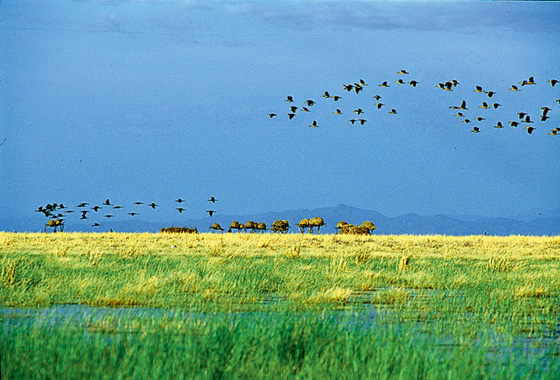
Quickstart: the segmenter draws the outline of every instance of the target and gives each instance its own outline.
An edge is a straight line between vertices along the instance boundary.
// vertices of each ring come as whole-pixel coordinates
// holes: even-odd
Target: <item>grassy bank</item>
[[[72,304],[104,311],[98,315],[76,316],[61,321],[42,312],[30,317],[19,313],[1,315],[2,353],[2,374],[12,378],[331,378],[412,378],[427,379],[460,378],[554,378],[560,369],[560,237],[510,237],[380,236],[216,234],[84,234],[80,233],[28,234],[0,233],[0,306],[14,308],[37,308]],[[161,308],[189,315],[142,315],[145,308]],[[137,307],[140,314],[115,315],[102,308]]]

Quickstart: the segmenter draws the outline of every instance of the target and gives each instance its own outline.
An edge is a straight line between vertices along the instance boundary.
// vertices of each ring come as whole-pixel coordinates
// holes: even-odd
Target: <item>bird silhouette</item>
[[[95,212],[99,212],[97,211],[103,207],[101,207],[96,205],[93,207],[92,208]]]
[[[294,118],[293,117],[295,116],[295,113],[289,113],[287,114],[290,120]]]
[[[391,114],[397,114],[397,113],[396,109],[390,109],[392,110],[388,112]]]
[[[325,91],[323,95],[320,96],[327,98],[331,98],[332,97],[329,93],[328,91]]]
[[[342,111],[340,109],[336,109],[336,111],[332,113],[337,114],[342,114]]]
[[[519,125],[520,124],[516,121],[510,121],[507,123],[511,124],[512,127],[518,127]]]
[[[110,206],[112,205],[109,199],[105,199],[107,200],[102,204]]]
[[[401,71],[397,72],[397,74],[405,74],[403,75],[408,74],[410,73],[405,70],[399,70]]]
[[[503,128],[503,126],[501,122],[499,120],[496,125],[493,127],[499,129]]]
[[[405,80],[399,79],[393,83],[402,84],[404,84],[407,83],[403,81]]]
[[[320,127],[317,125],[317,121],[315,120],[313,120],[312,124],[308,126],[311,127]]]
[[[551,84],[553,88],[559,81],[555,79],[550,79],[552,80],[548,80],[547,83],[551,83]]]
[[[312,106],[316,103],[312,100],[307,100],[303,103],[305,103],[309,106]]]
[[[148,205],[148,206],[153,208],[154,209],[159,206],[155,203],[153,202],[149,204]]]
[[[290,108],[292,113],[296,113],[296,112],[298,108],[297,106],[291,106]]]
[[[138,215],[138,213],[134,212],[130,212],[127,214],[133,216]]]
[[[286,99],[287,102],[293,102],[293,97],[289,95],[288,95]]]
[[[186,202],[181,198],[179,198],[175,200],[175,202],[180,203]]]
[[[341,99],[341,96],[335,96],[337,95],[333,96],[332,97],[334,101],[339,101],[337,100]]]
[[[270,113],[268,114],[270,118],[272,118],[278,115],[275,113]]]
[[[359,115],[365,112],[360,108],[357,109],[352,112],[359,114],[357,115]]]
[[[138,201],[133,203],[136,205],[140,205],[144,203],[142,202],[140,202]]]
[[[358,119],[358,120],[362,126],[363,125],[364,125],[366,121],[365,119]]]
[[[492,91],[485,91],[485,92],[488,96],[490,98],[497,93],[494,92]]]
[[[520,91],[518,87],[516,85],[512,85],[509,89],[509,90],[514,91]]]
[[[181,213],[186,209],[179,207],[177,208],[175,209],[177,209],[179,213]]]
[[[540,107],[540,108],[542,111],[543,109],[542,116],[546,116],[548,113],[548,112],[552,110],[551,108],[544,106],[546,107]]]
[[[115,216],[112,215],[110,214],[106,215],[103,216],[109,219]]]
[[[530,126],[526,127],[523,128],[527,130],[528,134],[532,134],[533,132],[536,128]]]
[[[416,87],[419,83],[418,81],[414,80],[407,82],[414,87]]]
[[[376,95],[371,98],[373,98],[377,100],[380,100],[382,97],[380,95]]]
[[[480,132],[479,127],[475,127],[477,126],[473,127],[473,130],[469,131],[474,133],[478,133]]]
[[[351,124],[353,124],[358,120],[354,119],[351,119],[349,120]]]
[[[387,81],[385,81],[383,82],[377,86],[381,87],[390,87],[387,83]]]
[[[483,89],[482,86],[477,86],[479,85],[475,86],[475,90],[472,91],[474,92],[476,92],[481,93],[485,91]]]
[[[211,218],[216,211],[214,210],[207,210],[206,212],[208,213]]]

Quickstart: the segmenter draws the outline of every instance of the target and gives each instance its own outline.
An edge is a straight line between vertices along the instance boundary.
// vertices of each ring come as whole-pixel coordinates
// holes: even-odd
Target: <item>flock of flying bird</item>
[[[294,101],[294,96],[288,95],[284,101],[290,103],[287,115],[289,120],[293,120],[300,113],[311,113],[312,107],[316,104],[315,100],[309,99],[304,101],[305,106],[301,106],[293,105]],[[507,122],[512,127],[516,127],[525,124],[524,128],[528,134],[532,134],[536,129],[534,126],[534,121],[526,110],[521,112],[517,112],[517,117]],[[461,122],[467,124],[477,122],[481,122],[487,119],[481,116],[469,118],[464,111],[468,111],[467,101],[463,99],[460,105],[452,105],[448,107],[457,111],[456,116],[462,118]],[[489,100],[496,95],[496,91],[486,90],[481,86],[476,85],[472,92],[484,94],[488,97],[489,101],[482,101],[478,108],[496,110],[503,105]],[[361,93],[368,84],[362,78],[359,81],[352,84],[343,84],[343,91]],[[366,111],[362,108],[356,108],[351,112],[357,115],[347,120],[350,124],[354,124],[358,123],[364,125],[369,121],[362,116]],[[529,78],[511,86],[508,91],[517,92],[521,91],[521,87],[537,85],[533,76]],[[452,91],[461,84],[454,79],[444,82],[438,83],[435,87],[445,91]],[[549,114],[553,109],[546,105],[540,108],[538,118],[542,123],[550,118]],[[409,85],[415,88],[420,85],[420,81],[414,80],[405,81],[401,78],[393,82],[399,85]],[[380,110],[387,105],[381,102],[382,96],[378,94],[371,97],[377,101],[371,105],[378,110]],[[327,90],[320,96],[337,102],[343,97],[340,95],[331,95]],[[560,135],[560,127],[556,127],[551,129],[548,135]],[[386,80],[377,85],[382,88],[387,88],[392,86]],[[555,79],[546,80],[553,88],[560,82]],[[492,127],[497,129],[504,128],[504,124],[500,120]],[[480,126],[474,126],[470,132],[476,133],[480,133]],[[336,108],[332,114],[343,115],[341,108]],[[316,119],[308,127],[318,128],[319,124]],[[398,113],[396,108],[391,108],[387,113],[395,115]],[[401,70],[396,74],[405,76],[410,74],[405,70]],[[279,116],[277,113],[272,112],[267,115],[271,118]],[[553,101],[560,104],[560,98]]]
[[[68,208],[62,203],[50,203],[44,206],[39,206],[34,212],[42,213],[48,218],[52,220],[59,220],[64,221],[69,215],[74,213],[80,215],[79,220],[87,220],[91,219],[92,215],[98,213],[103,217],[109,219],[114,217],[116,210],[124,209],[124,206],[112,204],[109,198],[98,205],[91,205],[85,201],[75,206],[76,210]],[[137,201],[133,203],[134,210],[126,213],[133,217],[138,215],[142,205],[146,206],[154,210],[160,206],[154,202],[148,203]],[[186,210],[182,205],[186,200],[179,198],[174,201],[177,205],[176,210],[180,213]],[[206,200],[214,205],[218,200],[213,196]],[[212,217],[216,212],[213,208],[205,211]],[[102,225],[96,220],[91,226],[98,227]]]

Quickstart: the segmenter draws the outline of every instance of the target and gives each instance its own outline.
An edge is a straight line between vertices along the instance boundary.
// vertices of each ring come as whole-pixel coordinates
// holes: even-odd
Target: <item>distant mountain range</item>
[[[105,221],[101,227],[93,227],[88,223],[66,222],[65,231],[96,232],[108,231],[123,232],[157,232],[163,227],[175,226],[197,227],[200,232],[207,232],[213,223],[218,223],[227,231],[232,221],[236,220],[243,224],[248,221],[265,222],[269,227],[276,219],[288,220],[292,227],[291,232],[298,232],[297,224],[302,218],[322,217],[326,223],[326,227],[321,228],[321,233],[336,233],[335,225],[341,220],[358,225],[367,220],[371,221],[378,227],[374,234],[411,234],[422,235],[429,234],[452,235],[503,235],[544,235],[551,236],[560,235],[560,209],[551,210],[537,209],[528,211],[515,217],[499,218],[467,215],[451,216],[442,214],[426,216],[415,214],[407,214],[394,217],[388,217],[376,211],[365,210],[341,204],[337,206],[311,210],[305,209],[247,215],[222,215],[218,214],[211,218],[177,220],[166,222],[153,222],[136,219],[121,221]],[[42,231],[46,219],[38,217],[32,219],[4,220],[0,219],[0,231],[31,232]]]

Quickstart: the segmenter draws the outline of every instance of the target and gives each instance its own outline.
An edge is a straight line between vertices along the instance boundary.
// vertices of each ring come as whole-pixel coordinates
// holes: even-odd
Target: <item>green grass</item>
[[[73,304],[91,307],[116,307],[158,308],[191,313],[189,318],[179,315],[132,314],[125,317],[106,312],[62,320],[40,313],[32,317],[0,313],[2,378],[228,378],[383,378],[422,379],[459,378],[556,378],[560,370],[560,335],[558,331],[560,311],[560,237],[511,237],[379,236],[216,234],[84,234],[80,233],[28,234],[0,233],[0,303],[3,307],[34,308]],[[366,323],[354,323],[369,317]]]

